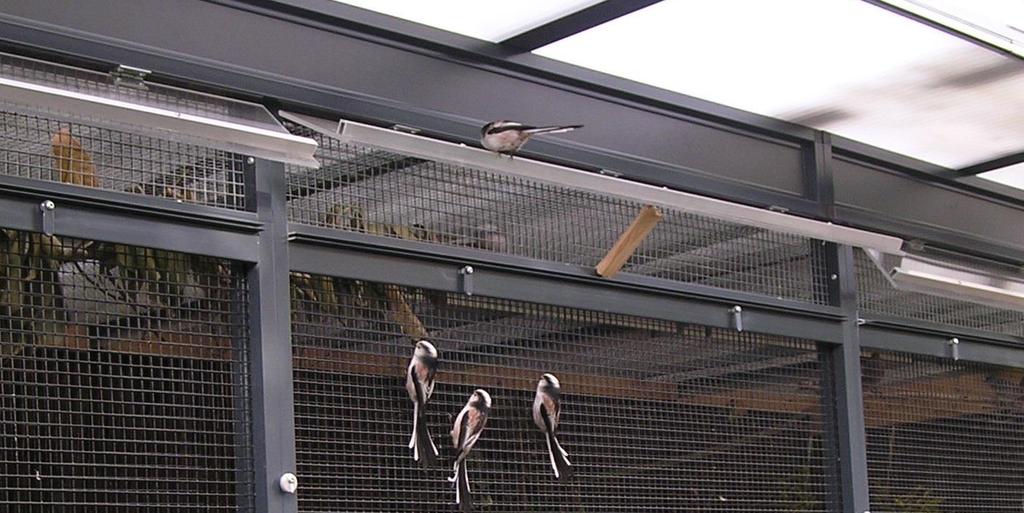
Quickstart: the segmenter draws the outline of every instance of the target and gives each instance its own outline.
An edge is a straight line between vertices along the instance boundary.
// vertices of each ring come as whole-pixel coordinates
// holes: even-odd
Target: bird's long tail
[[[410,442],[410,446],[413,450],[415,460],[420,462],[426,466],[433,466],[436,462],[438,451],[431,438],[423,410],[418,403],[414,403],[414,424],[412,436]]]
[[[568,459],[567,453],[560,445],[557,439],[553,433],[548,433],[546,438],[550,461],[556,478],[562,480],[571,478],[573,475],[573,469]]]
[[[464,513],[468,513],[472,511],[473,507],[473,503],[465,460],[459,457],[454,464],[454,475],[447,481],[454,482],[456,490],[456,504],[460,506],[460,511]]]
[[[526,129],[522,132],[532,135],[561,133],[568,132],[583,127],[583,125],[565,125],[561,126],[556,126],[538,127]]]

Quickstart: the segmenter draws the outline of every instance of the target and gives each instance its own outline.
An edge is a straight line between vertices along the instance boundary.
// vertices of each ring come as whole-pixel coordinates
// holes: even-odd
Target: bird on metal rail
[[[536,127],[522,124],[514,121],[501,120],[488,123],[481,128],[481,142],[484,148],[497,153],[511,156],[517,151],[533,136],[541,134],[551,134],[568,132],[582,127],[584,125],[571,125]]]
[[[457,452],[457,456],[453,466],[454,474],[448,481],[455,483],[456,491],[456,504],[460,505],[460,510],[465,513],[472,511],[473,505],[466,464],[466,460],[472,448],[479,438],[485,426],[492,404],[490,395],[484,389],[476,389],[456,419],[451,434],[452,440]]]
[[[435,386],[435,379],[438,363],[438,351],[428,340],[419,340],[416,344],[414,352],[407,371],[406,389],[414,406],[413,429],[409,445],[413,452],[414,460],[420,461],[429,466],[435,464],[438,451],[431,438],[428,428],[425,415],[426,407]]]
[[[553,374],[545,373],[538,384],[532,410],[533,421],[545,435],[549,457],[556,479],[569,479],[572,475],[572,468],[568,458],[568,454],[561,446],[556,437],[561,409],[560,404],[560,398],[561,390],[559,381]]]

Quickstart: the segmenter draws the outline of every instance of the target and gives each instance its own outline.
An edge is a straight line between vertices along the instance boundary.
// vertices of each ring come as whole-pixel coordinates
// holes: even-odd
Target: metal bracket
[[[733,328],[742,333],[743,329],[742,312],[742,307],[738,305],[732,307],[729,311],[731,316]]]
[[[950,339],[947,343],[950,349],[950,356],[954,361],[958,361],[960,359],[959,348],[960,343],[959,339],[954,337]]]
[[[468,265],[463,267],[459,270],[460,280],[460,291],[465,294],[470,296],[473,295],[473,277],[474,271],[473,267]]]
[[[115,85],[127,87],[142,90],[149,90],[144,81],[151,72],[150,70],[124,65],[119,65],[116,69],[110,73],[114,80]]]
[[[51,200],[44,200],[39,206],[41,214],[42,226],[42,232],[46,235],[53,235],[55,231],[55,203]]]
[[[396,124],[391,126],[391,129],[396,131],[415,135],[420,133],[421,129],[405,125]]]

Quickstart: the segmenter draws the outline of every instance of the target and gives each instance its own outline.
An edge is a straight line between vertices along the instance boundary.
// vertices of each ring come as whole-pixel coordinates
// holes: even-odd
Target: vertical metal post
[[[823,264],[823,273],[814,277],[816,297],[841,308],[845,317],[841,327],[842,344],[830,346],[820,345],[825,360],[822,367],[832,381],[823,385],[823,399],[826,408],[834,408],[835,420],[827,436],[833,440],[832,447],[836,458],[833,475],[838,476],[837,494],[843,513],[864,513],[870,510],[866,454],[866,444],[860,359],[860,346],[853,247],[812,241],[812,255]],[[818,203],[818,215],[826,219],[834,219],[835,211],[834,177],[831,166],[832,154],[830,133],[817,131],[812,145],[805,147],[804,160],[806,186],[805,195]],[[835,508],[835,500],[830,500],[830,507]]]
[[[834,182],[831,164],[832,157],[831,144],[831,137],[829,133],[821,131],[815,131],[813,143],[804,147],[803,155],[805,187],[804,196],[818,203],[817,210],[818,216],[824,219],[834,219],[835,215],[834,202]]]
[[[295,472],[296,462],[295,453],[292,361],[290,345],[289,274],[284,165],[279,163],[250,159],[247,163],[249,177],[255,178],[246,187],[255,187],[255,204],[258,217],[265,227],[259,237],[258,261],[249,271],[249,291],[252,381],[253,391],[253,425],[256,513],[297,513],[296,495],[284,493],[279,486],[279,478],[286,472]]]
[[[838,446],[840,488],[844,513],[864,513],[870,511],[867,467],[865,427],[862,390],[859,328],[855,284],[854,257],[853,248],[848,246],[836,246],[833,252],[834,257],[828,267],[833,267],[837,278],[838,304],[846,315],[842,325],[843,344],[832,347],[831,358],[834,380],[834,392],[836,412],[836,430]]]

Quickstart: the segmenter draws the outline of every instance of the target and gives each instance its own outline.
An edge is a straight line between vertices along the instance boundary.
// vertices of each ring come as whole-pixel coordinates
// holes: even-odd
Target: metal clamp
[[[41,212],[42,228],[42,232],[46,235],[53,235],[55,231],[55,203],[51,200],[44,200],[39,207]]]
[[[736,331],[743,332],[742,310],[742,306],[736,305],[729,310],[731,317],[733,327]]]
[[[115,70],[110,73],[116,85],[145,91],[148,90],[145,81],[151,71],[146,69],[124,65],[119,65]]]
[[[468,265],[463,267],[459,270],[460,280],[460,291],[465,294],[470,296],[473,295],[473,280],[474,268]]]
[[[960,359],[959,348],[960,343],[959,339],[954,337],[950,339],[947,343],[950,349],[950,356],[954,361],[958,361]]]

